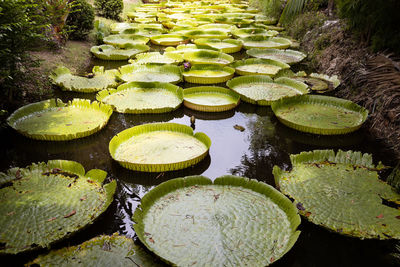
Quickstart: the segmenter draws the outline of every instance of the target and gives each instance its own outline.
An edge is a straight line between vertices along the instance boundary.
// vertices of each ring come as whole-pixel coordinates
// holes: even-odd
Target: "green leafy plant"
[[[69,27],[70,27],[71,31],[68,35],[69,39],[80,40],[85,39],[94,27],[94,8],[88,3],[84,0],[74,0],[74,6],[71,10],[66,22]]]
[[[123,0],[95,0],[94,3],[95,8],[97,13],[101,16],[112,19],[116,20],[120,20],[120,14],[122,13],[123,9]]]
[[[99,20],[94,21],[95,35],[96,44],[98,45],[103,44],[103,40],[106,36],[110,35],[110,28],[103,22]]]

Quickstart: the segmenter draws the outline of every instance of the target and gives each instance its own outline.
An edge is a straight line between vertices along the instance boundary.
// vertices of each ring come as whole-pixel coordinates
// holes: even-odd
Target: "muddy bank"
[[[324,15],[324,19],[319,23],[314,24],[312,28],[309,28],[300,40],[301,46],[308,54],[308,65],[320,72],[331,75],[335,74],[340,76],[342,84],[332,95],[351,100],[367,108],[370,113],[366,126],[374,136],[382,141],[395,155],[398,162],[400,158],[400,58],[386,51],[381,53],[372,53],[364,43],[359,40],[348,31],[344,22],[336,17],[328,17]],[[309,19],[309,16],[299,16],[294,23],[298,25],[304,23],[300,20]],[[297,34],[293,30],[292,35]]]

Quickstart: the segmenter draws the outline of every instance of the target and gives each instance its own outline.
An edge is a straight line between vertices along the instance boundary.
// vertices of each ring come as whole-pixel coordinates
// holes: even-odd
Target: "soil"
[[[369,110],[369,118],[365,125],[377,139],[381,139],[386,146],[396,155],[397,161],[400,160],[400,59],[392,54],[386,52],[376,53],[371,52],[365,43],[360,42],[357,38],[347,31],[345,23],[336,17],[330,17],[324,23],[322,27],[318,27],[311,29],[306,33],[301,41],[301,45],[309,55],[312,60],[310,62],[317,71],[331,75],[337,74],[341,79],[342,83],[334,93],[334,96],[349,99],[363,106]]]

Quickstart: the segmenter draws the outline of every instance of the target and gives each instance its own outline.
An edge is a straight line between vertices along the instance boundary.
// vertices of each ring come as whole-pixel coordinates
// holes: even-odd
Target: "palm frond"
[[[281,24],[286,24],[290,22],[290,21],[294,19],[294,17],[301,13],[303,10],[308,1],[309,0],[288,0],[282,13],[280,17],[279,22]]]

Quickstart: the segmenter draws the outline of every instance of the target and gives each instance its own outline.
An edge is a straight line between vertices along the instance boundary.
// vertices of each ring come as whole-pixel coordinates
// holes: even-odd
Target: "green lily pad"
[[[127,29],[135,29],[136,27],[137,26],[133,23],[121,22],[123,23],[114,23],[110,24],[110,27],[111,33],[116,34],[118,34],[123,31]]]
[[[203,133],[198,133],[194,134],[192,128],[181,124],[171,123],[153,123],[151,124],[144,124],[127,129],[119,133],[113,137],[109,144],[109,150],[112,157],[115,160],[122,166],[128,169],[145,172],[162,172],[183,169],[196,164],[205,158],[208,154],[209,149],[211,145],[211,141],[208,136]]]
[[[289,68],[291,67],[287,64],[279,61],[267,59],[257,59],[252,58],[244,60],[236,61],[230,66],[235,68],[237,74],[242,75],[267,75],[272,77],[277,74],[280,70]]]
[[[156,64],[174,64],[176,65],[184,61],[182,55],[178,54],[179,53],[166,52],[162,54],[158,52],[146,52],[148,53],[144,53],[136,55],[136,60],[131,60],[130,63],[143,64],[153,63]]]
[[[202,50],[198,51],[188,51],[183,54],[183,58],[193,64],[208,64],[223,65],[227,65],[233,62],[234,58],[231,56],[227,54],[221,52],[206,50]]]
[[[128,65],[125,65],[119,68],[120,73],[117,77],[125,82],[133,82],[131,81],[140,82],[163,82],[175,84],[182,80],[182,76],[181,71],[179,67],[175,65],[159,65],[153,64],[137,65],[132,64]]]
[[[32,164],[26,168],[14,168],[5,173],[0,173],[1,178],[0,200],[2,204],[0,211],[0,241],[2,245],[0,249],[0,254],[15,254],[35,249],[48,247],[54,243],[67,237],[88,225],[92,224],[95,219],[103,213],[112,202],[116,186],[115,180],[103,186],[103,182],[106,177],[107,173],[101,170],[94,169],[86,173],[82,165],[74,161],[58,160],[52,160],[45,163]]]
[[[129,266],[134,263],[138,266],[163,266],[160,262],[155,259],[155,257],[140,246],[135,244],[132,239],[115,234],[111,236],[104,235],[93,238],[79,245],[63,248],[55,251],[51,251],[49,254],[41,255],[28,265],[37,264],[41,266],[98,266]]]
[[[158,35],[165,33],[165,30],[163,29],[157,29],[153,28],[149,27],[151,28],[132,28],[126,29],[120,32],[122,34],[130,34],[143,36],[151,38],[149,37],[153,36]]]
[[[18,132],[30,138],[34,139],[52,141],[62,141],[80,138],[88,136],[102,129],[107,123],[112,113],[112,109],[109,105],[105,105],[95,101],[91,102],[83,99],[75,99],[67,103],[63,103],[60,99],[50,99],[40,102],[29,104],[18,109],[7,119],[7,123]]]
[[[160,35],[154,36],[150,38],[152,43],[157,45],[170,46],[174,46],[182,44],[185,44],[189,42],[189,38],[187,37],[175,34],[164,34]]]
[[[175,47],[169,47],[165,48],[165,52],[170,52],[180,54],[183,56],[184,53],[187,52],[191,51],[192,52],[204,50],[210,50],[219,52],[219,49],[206,45],[192,44],[186,44],[182,45],[178,45],[175,49]]]
[[[176,266],[265,266],[276,261],[289,251],[296,241],[300,233],[297,228],[300,223],[300,218],[292,202],[275,189],[267,184],[246,178],[233,176],[223,176],[215,179],[214,183],[209,179],[203,176],[192,176],[170,180],[159,185],[143,197],[133,216],[135,232],[144,245],[169,264]]]
[[[232,32],[233,36],[234,36],[237,38],[243,38],[251,36],[266,36],[271,37],[275,36],[279,34],[279,32],[275,31],[268,30],[261,28],[240,28],[242,29],[237,29],[233,31]]]
[[[268,76],[262,75],[247,75],[232,79],[227,82],[227,86],[240,95],[242,100],[249,103],[253,104],[262,105],[270,105],[274,102],[282,98],[308,93],[308,87],[306,84],[299,82],[293,80],[285,77],[279,78],[274,81]]]
[[[213,30],[224,31],[228,33],[232,32],[231,31],[236,29],[237,28],[233,25],[226,24],[214,23],[209,23],[207,24],[206,24],[198,26],[198,29],[203,30]]]
[[[178,108],[182,104],[183,98],[183,93],[181,88],[175,85],[169,83],[151,82],[131,82],[120,85],[117,89],[102,90],[98,93],[96,97],[97,100],[112,106],[117,112],[124,113],[163,113],[172,111]]]
[[[229,54],[239,52],[242,48],[243,44],[240,40],[232,39],[222,39],[224,40],[213,38],[200,38],[194,40],[194,43],[200,45],[205,45],[218,49],[220,52]]]
[[[95,66],[93,69],[93,77],[90,78],[73,75],[67,67],[61,66],[54,70],[52,74],[49,77],[52,79],[53,83],[60,87],[62,90],[88,93],[100,91],[101,90],[118,86],[118,82],[115,80],[118,74],[118,70],[108,70],[104,71],[104,67],[100,66]]]
[[[288,49],[284,50],[280,49],[267,49],[253,48],[246,51],[247,54],[253,57],[265,59],[270,59],[280,61],[288,64],[292,64],[297,63],[303,60],[307,56],[303,53],[298,51]]]
[[[112,45],[116,47],[123,48],[125,48],[130,45],[136,45],[141,44],[139,45],[144,45],[149,41],[148,37],[132,34],[117,34],[115,35],[110,35],[104,38],[103,40],[105,44]]]
[[[326,135],[343,134],[352,132],[360,128],[367,118],[368,114],[368,110],[348,100],[338,98],[319,95],[311,95],[307,96],[298,96],[287,99],[283,99],[273,104],[271,107],[278,119],[284,124],[289,127],[300,131]]]
[[[236,70],[230,67],[208,64],[199,64],[193,66],[189,69],[183,71],[184,80],[190,83],[207,84],[223,83],[232,78]]]
[[[206,112],[220,112],[230,110],[235,108],[239,104],[240,100],[240,96],[236,93],[231,90],[222,87],[210,86],[201,86],[199,87],[194,87],[188,88],[183,91],[184,97],[184,105],[189,108],[195,110]]]
[[[279,49],[285,49],[290,47],[292,42],[288,39],[280,37],[257,36],[248,36],[250,37],[241,38],[243,45],[246,49],[256,48],[260,48],[264,49],[269,48],[274,49],[272,48]]]
[[[332,150],[317,150],[290,156],[293,168],[288,173],[275,166],[273,172],[276,182],[282,192],[294,199],[299,212],[308,220],[316,224],[341,234],[360,238],[393,239],[400,239],[400,210],[395,207],[400,205],[400,195],[394,191],[392,187],[379,179],[377,171],[379,167],[374,166],[371,155],[350,151],[345,152],[340,150],[336,153]]]
[[[132,58],[136,55],[143,52],[148,51],[150,48],[146,45],[141,44],[137,44],[135,45],[128,45],[127,44],[126,49],[120,49],[115,47],[111,45],[107,45],[93,46],[90,50],[93,55],[100,59],[105,60],[126,60]]]
[[[190,39],[205,38],[209,38],[224,39],[229,38],[229,36],[227,32],[218,30],[206,29],[201,30],[197,29],[197,30],[186,31],[185,36],[189,37]]]

